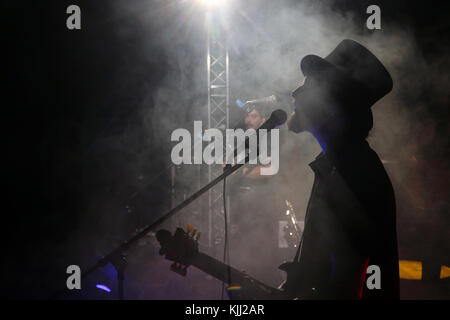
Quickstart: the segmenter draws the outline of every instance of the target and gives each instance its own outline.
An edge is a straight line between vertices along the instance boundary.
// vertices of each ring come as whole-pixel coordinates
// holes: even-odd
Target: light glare
[[[101,284],[98,284],[95,286],[99,289],[109,292],[111,292],[111,288],[110,290],[107,286]]]
[[[198,0],[206,6],[218,6],[225,1],[223,0]]]

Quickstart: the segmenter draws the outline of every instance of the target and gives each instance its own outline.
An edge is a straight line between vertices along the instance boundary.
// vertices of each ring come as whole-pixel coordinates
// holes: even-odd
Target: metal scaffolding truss
[[[208,105],[208,128],[229,128],[229,61],[226,36],[222,31],[219,21],[212,16],[209,16],[207,22],[207,29],[208,33],[207,42],[207,59]],[[208,198],[209,241],[209,246],[215,248],[223,244],[224,236],[223,191],[223,184],[218,184],[209,191]],[[212,180],[222,172],[222,166],[213,164],[208,166],[208,181]]]
[[[228,58],[228,52],[226,47],[226,43],[222,43],[216,39],[210,39],[211,37],[208,38],[208,57],[207,61],[208,77],[208,127],[213,128],[224,127],[228,128],[229,114],[228,116],[229,96],[229,88],[228,67],[229,63]]]

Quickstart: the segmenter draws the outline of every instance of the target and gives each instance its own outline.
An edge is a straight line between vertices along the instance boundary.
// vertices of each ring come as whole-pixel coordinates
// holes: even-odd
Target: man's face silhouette
[[[295,102],[295,117],[289,121],[288,125],[290,130],[297,132],[308,131],[313,132],[325,125],[330,119],[333,114],[336,110],[333,110],[334,106],[331,97],[331,91],[329,85],[325,79],[321,79],[314,77],[305,77],[305,83],[292,92],[292,96]]]

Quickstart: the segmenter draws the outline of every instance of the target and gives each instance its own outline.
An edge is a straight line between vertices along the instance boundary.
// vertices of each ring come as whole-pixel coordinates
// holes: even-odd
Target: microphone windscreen
[[[279,126],[285,123],[287,119],[287,115],[285,111],[281,109],[276,109],[278,110],[273,111],[270,117],[275,122],[275,126]]]
[[[269,119],[265,122],[263,124],[259,129],[266,129],[270,130],[285,123],[287,119],[287,115],[286,112],[281,109],[276,109],[278,110],[273,111]]]

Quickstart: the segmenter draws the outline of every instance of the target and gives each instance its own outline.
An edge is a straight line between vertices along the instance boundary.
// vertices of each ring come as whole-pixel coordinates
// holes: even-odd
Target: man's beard
[[[299,111],[296,111],[294,116],[294,114],[290,115],[292,116],[288,119],[288,126],[289,130],[294,132],[296,133],[300,133],[306,131],[307,131],[307,126],[308,120],[307,122],[306,117],[303,112]]]

